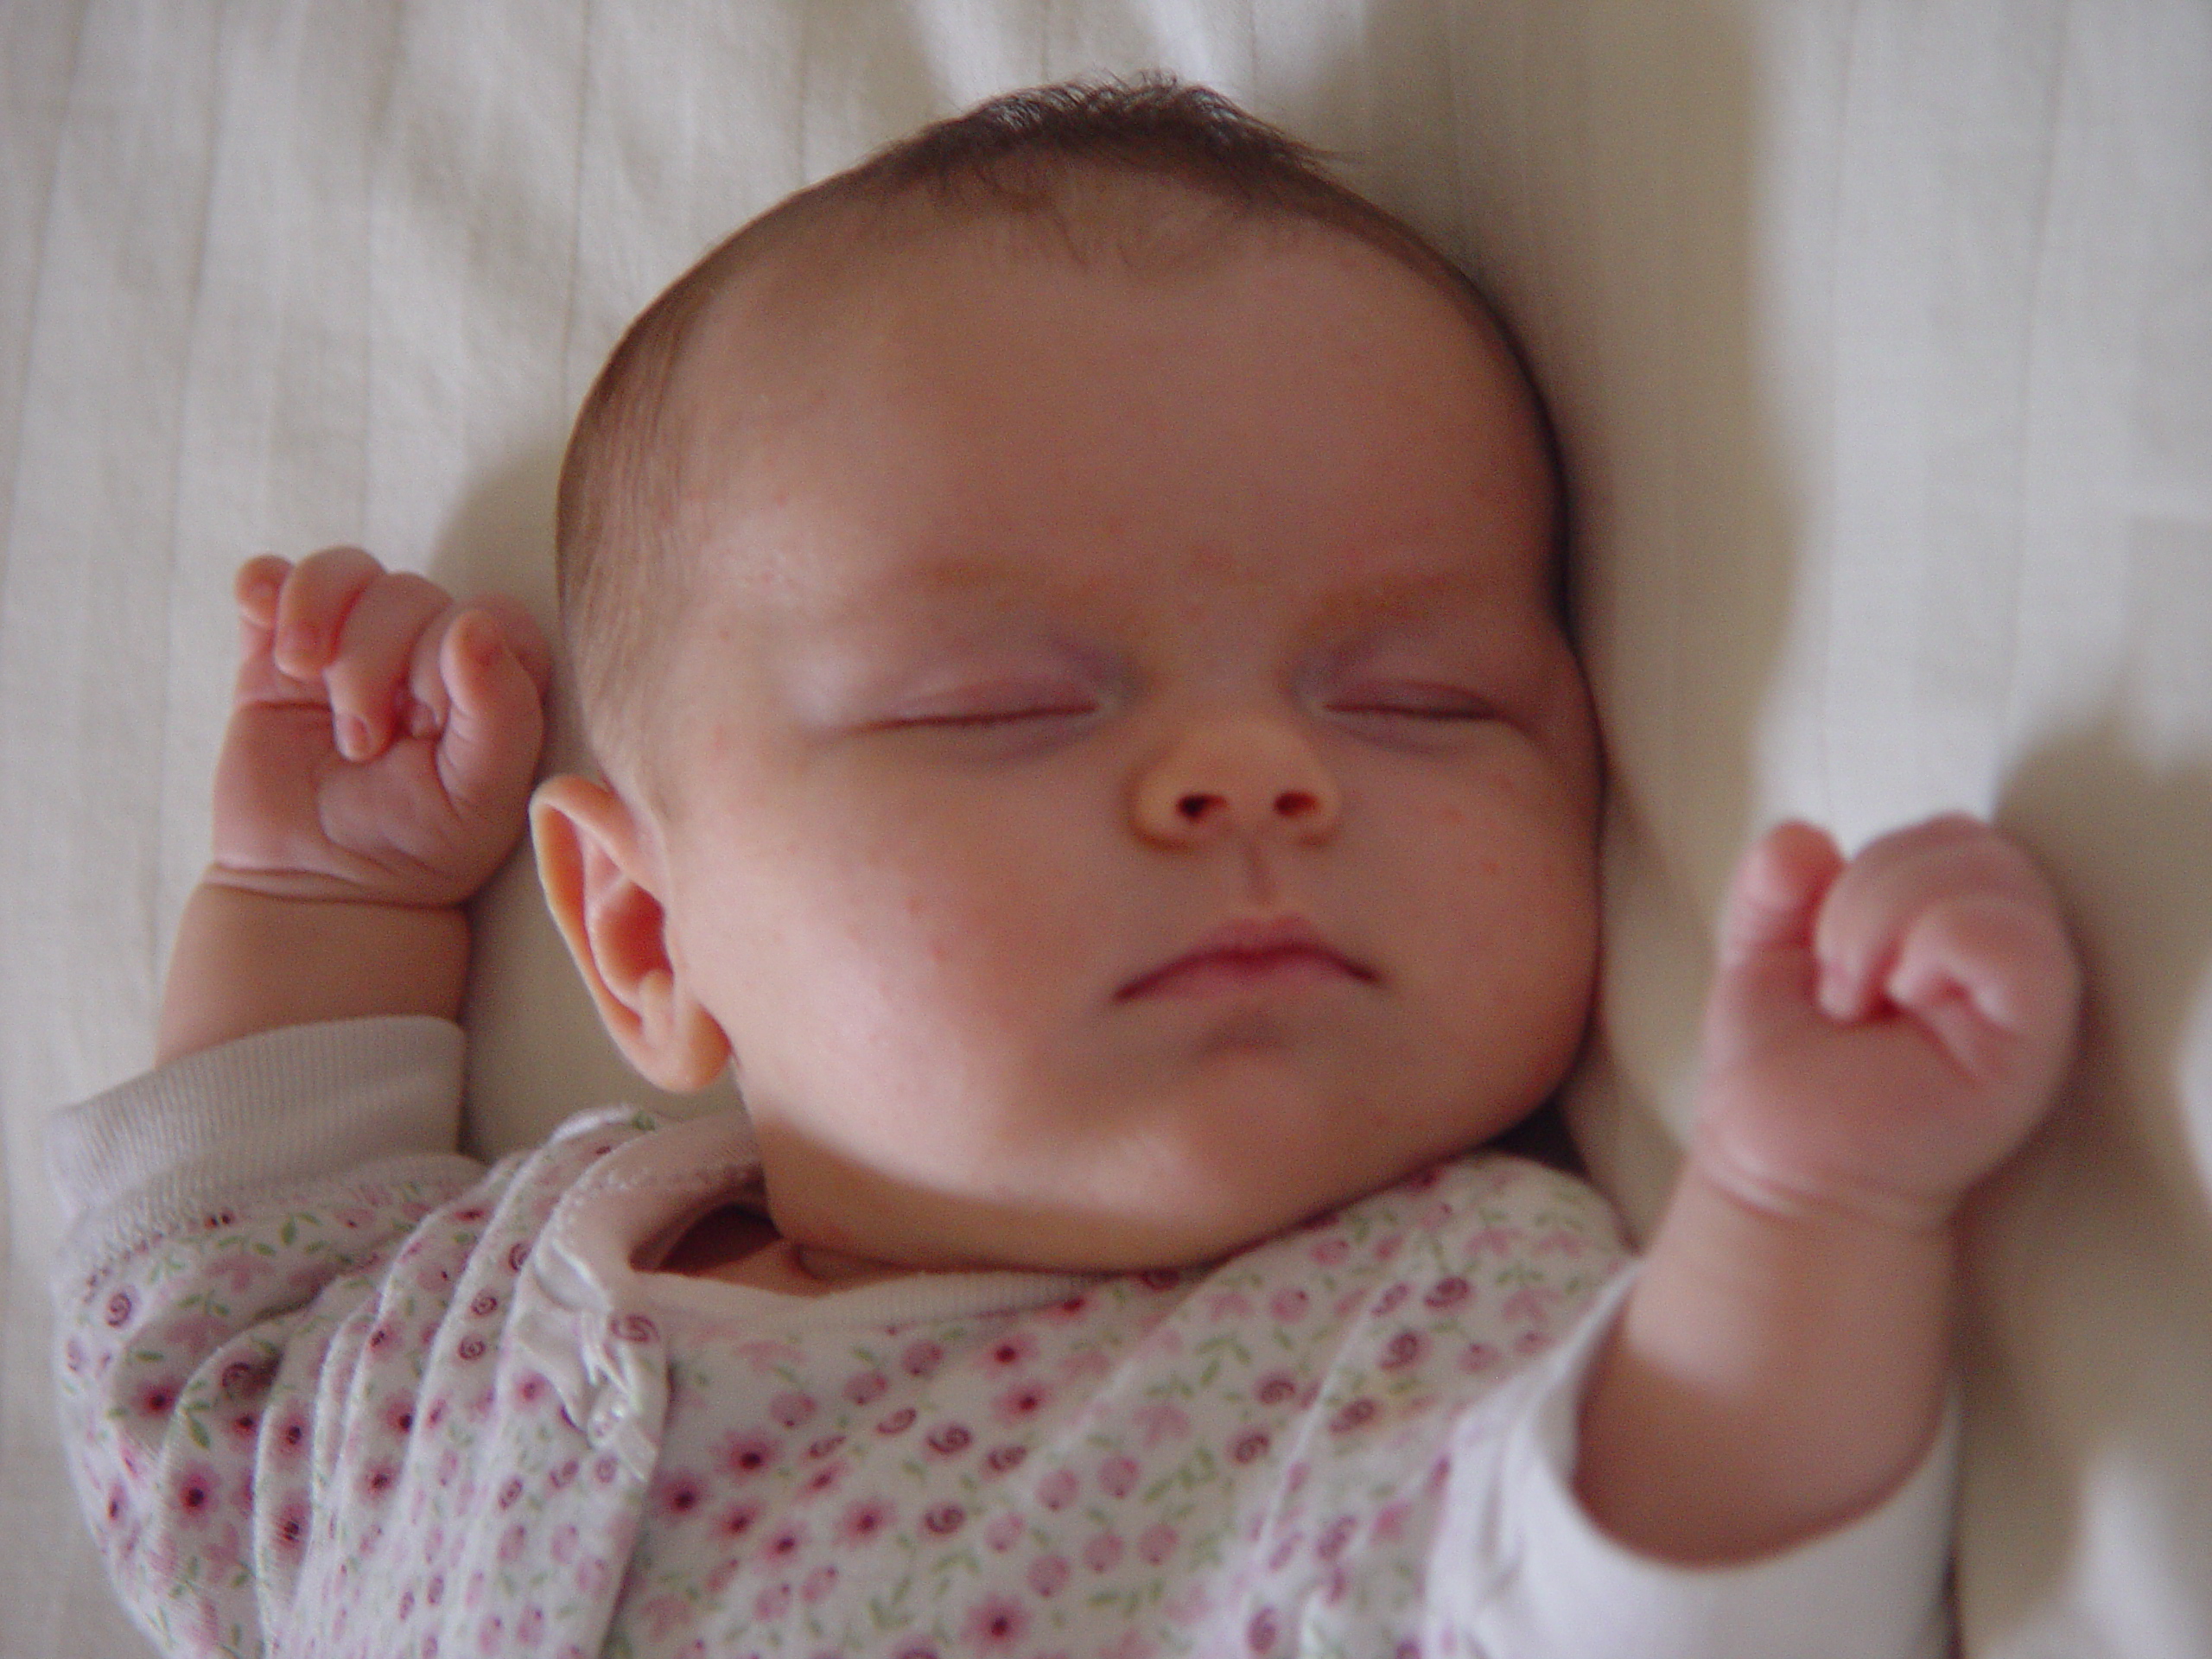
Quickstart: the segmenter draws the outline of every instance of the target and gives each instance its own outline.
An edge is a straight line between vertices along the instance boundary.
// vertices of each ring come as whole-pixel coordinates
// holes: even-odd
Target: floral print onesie
[[[1741,1568],[1687,1572],[1630,1555],[1587,1523],[1569,1488],[1577,1387],[1625,1281],[1624,1247],[1604,1203],[1582,1183],[1502,1154],[1459,1158],[1205,1269],[1109,1276],[1001,1273],[922,1274],[804,1299],[652,1270],[690,1224],[756,1180],[742,1124],[729,1114],[677,1124],[619,1109],[573,1119],[543,1147],[486,1169],[456,1155],[460,1034],[439,1021],[390,1020],[288,1029],[189,1058],[65,1114],[50,1138],[57,1179],[78,1217],[58,1274],[63,1425],[90,1519],[128,1605],[165,1649],[187,1654],[705,1656],[1341,1656],[1941,1652],[1949,1443],[1875,1513],[1799,1548]]]

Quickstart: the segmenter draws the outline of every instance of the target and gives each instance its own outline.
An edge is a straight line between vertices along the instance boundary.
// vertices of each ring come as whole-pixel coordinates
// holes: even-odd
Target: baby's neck
[[[901,1276],[908,1270],[792,1243],[781,1236],[766,1217],[734,1204],[711,1211],[691,1226],[658,1264],[657,1271],[715,1281],[792,1295],[823,1295]]]

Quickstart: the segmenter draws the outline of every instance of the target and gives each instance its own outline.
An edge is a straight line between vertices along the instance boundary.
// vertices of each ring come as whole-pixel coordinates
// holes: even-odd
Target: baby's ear
[[[728,1042],[713,1016],[691,996],[669,948],[666,913],[657,892],[661,878],[647,863],[636,817],[626,803],[601,782],[564,773],[545,779],[531,798],[531,819],[538,871],[548,904],[611,1036],[635,1069],[658,1088],[683,1093],[705,1087],[721,1073],[731,1058]]]

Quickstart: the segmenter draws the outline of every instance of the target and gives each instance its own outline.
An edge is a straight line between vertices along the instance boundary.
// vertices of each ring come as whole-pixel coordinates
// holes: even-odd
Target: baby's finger
[[[353,761],[371,759],[385,748],[404,715],[404,690],[418,641],[449,605],[448,596],[435,583],[409,571],[382,574],[359,593],[340,628],[337,649],[324,674],[334,717],[335,740],[340,753]]]
[[[281,590],[292,569],[290,562],[274,554],[261,554],[243,563],[233,578],[233,595],[242,620],[265,632],[273,632]]]
[[[273,637],[280,594],[291,568],[289,562],[276,556],[263,554],[245,562],[233,578],[233,598],[238,612],[240,657],[249,663],[269,651]]]
[[[505,594],[495,594],[474,601],[470,608],[489,614],[499,626],[508,648],[532,683],[541,698],[550,685],[552,653],[533,613],[519,601]]]
[[[316,680],[337,651],[340,634],[346,614],[360,594],[382,572],[381,565],[365,551],[355,547],[336,547],[315,553],[293,569],[281,590],[275,622],[274,656],[278,670],[297,680]]]
[[[544,732],[541,689],[508,643],[503,626],[480,607],[459,612],[445,632],[439,664],[448,702],[438,754],[439,770],[448,795],[461,806],[493,817],[519,806],[528,791]]]
[[[1917,1014],[1936,1034],[1958,1064],[1984,1084],[2046,1071],[2063,1050],[2072,1030],[2079,993],[2079,971],[2055,905],[2017,893],[1980,890],[1936,901],[1911,924],[1884,987],[1891,1001]]]
[[[442,731],[452,702],[446,676],[444,646],[447,632],[465,614],[475,613],[480,621],[489,618],[542,699],[550,682],[551,654],[533,616],[519,601],[503,594],[495,594],[464,606],[454,606],[417,644],[410,677],[409,728],[412,735],[429,738]]]
[[[1820,1004],[1831,1019],[1851,1022],[1866,1018],[1878,1007],[1908,933],[1920,916],[1937,903],[1979,893],[2031,895],[2040,892],[2040,881],[2023,855],[1986,823],[1963,814],[1949,814],[1882,836],[1859,853],[1839,877],[1821,910],[1815,932]]]
[[[1833,839],[1824,830],[1798,820],[1772,829],[1745,856],[1733,878],[1721,925],[1720,945],[1723,964],[1733,965],[1760,951],[1811,945],[1815,918],[1822,898],[1844,863]]]

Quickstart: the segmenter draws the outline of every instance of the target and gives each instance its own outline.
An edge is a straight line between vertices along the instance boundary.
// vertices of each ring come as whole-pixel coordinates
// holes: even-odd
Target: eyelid
[[[957,727],[992,725],[1031,719],[1083,717],[1096,711],[1102,702],[1096,694],[1075,683],[1039,679],[1036,681],[993,681],[931,693],[909,700],[893,711],[883,723],[891,726]]]
[[[1083,719],[1096,712],[1095,705],[1082,707],[1037,707],[907,715],[887,723],[898,727],[946,729],[982,728],[1032,721]]]
[[[1475,721],[1497,718],[1500,713],[1495,702],[1462,686],[1425,681],[1408,680],[1363,684],[1334,692],[1326,700],[1325,706],[1332,713],[1382,715],[1419,719]]]

